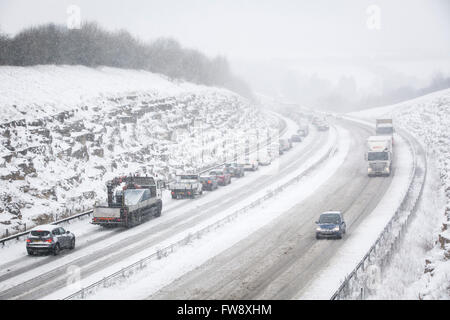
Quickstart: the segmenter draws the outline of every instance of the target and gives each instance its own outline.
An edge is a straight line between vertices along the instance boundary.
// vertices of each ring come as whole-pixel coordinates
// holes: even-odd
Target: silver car
[[[30,255],[41,253],[50,253],[54,255],[58,255],[62,249],[68,249],[73,250],[75,247],[75,235],[61,227],[56,225],[41,225],[31,230],[26,241],[26,245],[27,253]]]

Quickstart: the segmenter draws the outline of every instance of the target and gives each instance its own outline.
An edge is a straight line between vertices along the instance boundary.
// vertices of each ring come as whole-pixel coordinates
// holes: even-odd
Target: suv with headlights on
[[[69,249],[71,250],[75,248],[75,235],[69,231],[67,231],[61,227],[56,225],[41,225],[31,230],[26,241],[26,247],[28,255],[33,255],[39,253],[51,253],[55,255],[58,255],[62,249]]]
[[[346,232],[346,225],[342,213],[338,211],[329,211],[321,214],[319,220],[315,222],[317,223],[316,234],[316,239],[319,239],[323,237],[332,237],[336,238],[341,239]]]

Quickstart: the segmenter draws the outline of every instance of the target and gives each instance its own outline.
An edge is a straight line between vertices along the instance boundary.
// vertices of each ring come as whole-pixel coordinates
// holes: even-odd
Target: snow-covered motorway
[[[195,200],[176,201],[166,200],[162,217],[129,230],[103,230],[82,221],[65,228],[78,233],[78,245],[75,251],[65,253],[59,257],[26,257],[23,248],[19,251],[16,245],[4,249],[5,258],[0,265],[0,299],[20,299],[63,298],[74,292],[66,287],[71,275],[67,270],[72,266],[79,268],[83,287],[104,277],[139,259],[141,253],[161,246],[209,221],[217,220],[230,213],[231,208],[243,206],[254,198],[255,194],[294,175],[305,162],[325,152],[333,134],[338,132],[336,156],[343,160],[332,170],[325,168],[337,160],[332,157],[314,171],[317,176],[300,183],[315,185],[313,194],[302,199],[299,194],[298,201],[289,206],[282,206],[274,219],[209,259],[196,268],[187,272],[174,281],[169,281],[166,286],[138,298],[164,299],[289,299],[297,295],[319,271],[322,266],[333,257],[338,248],[352,237],[352,232],[376,206],[395,177],[395,169],[390,178],[369,178],[366,174],[366,165],[363,159],[365,140],[372,132],[371,128],[345,120],[338,120],[333,130],[323,133],[313,130],[308,138],[280,159],[278,169],[267,167],[242,179],[234,180],[232,185]],[[332,209],[344,210],[348,229],[348,236],[340,241],[317,241],[314,237],[314,222],[320,213]],[[331,172],[330,176],[318,182],[321,170]]]
[[[130,230],[104,230],[83,220],[65,227],[77,234],[77,249],[72,252],[65,252],[59,257],[31,257],[25,256],[23,243],[18,243],[2,250],[4,258],[0,267],[0,299],[38,299],[65,287],[70,276],[67,272],[68,266],[76,266],[81,269],[81,274],[84,278],[94,274],[100,274],[105,268],[147,248],[153,246],[206,220],[211,219],[223,213],[230,207],[252,197],[255,192],[265,186],[270,185],[288,175],[307,159],[319,151],[328,137],[327,133],[318,133],[314,131],[305,141],[280,159],[279,167],[275,175],[271,173],[272,168],[265,168],[242,179],[234,180],[233,184],[195,200],[171,201],[165,201],[162,217]],[[295,128],[288,128],[287,134]]]
[[[296,296],[302,289],[345,242],[352,237],[352,231],[376,206],[385,193],[395,174],[388,178],[369,178],[366,174],[366,166],[363,160],[365,139],[371,134],[371,130],[349,122],[340,123],[350,132],[351,146],[345,160],[332,177],[311,196],[291,208],[278,217],[273,223],[261,229],[177,280],[147,298],[154,299],[290,299]],[[349,232],[343,241],[317,241],[314,236],[315,227],[314,222],[320,213],[331,209],[344,211]]]

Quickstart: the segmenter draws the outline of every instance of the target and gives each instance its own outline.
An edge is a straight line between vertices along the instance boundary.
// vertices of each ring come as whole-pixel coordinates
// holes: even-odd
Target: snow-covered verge
[[[242,152],[247,146],[247,140],[256,138],[262,139],[278,133],[279,120],[255,107],[250,102],[227,90],[170,81],[163,77],[149,72],[108,68],[91,69],[79,66],[39,66],[30,68],[10,67],[0,67],[0,210],[0,237],[9,233],[67,216],[91,207],[97,201],[103,201],[106,193],[105,181],[119,175],[134,173],[154,175],[163,180],[180,170],[195,170],[206,167]]]
[[[393,256],[389,265],[376,287],[375,293],[367,297],[377,299],[450,299],[450,168],[450,90],[445,90],[392,106],[363,111],[351,115],[372,120],[385,117],[394,119],[394,125],[398,125],[406,129],[418,139],[427,151],[427,157],[428,173],[423,195],[414,219],[409,226],[401,244]]]

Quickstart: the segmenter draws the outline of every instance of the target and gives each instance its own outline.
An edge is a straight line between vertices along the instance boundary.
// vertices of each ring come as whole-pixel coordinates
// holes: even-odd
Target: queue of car
[[[193,185],[197,185],[193,182],[198,181],[200,190],[211,191],[217,190],[221,186],[225,186],[231,184],[233,178],[239,178],[244,177],[246,171],[256,171],[261,166],[271,165],[272,159],[277,156],[270,152],[258,154],[258,160],[248,160],[243,163],[234,162],[225,164],[220,168],[214,169],[202,175],[181,175],[178,184],[188,181],[191,187],[186,194],[190,195],[192,192],[193,198],[195,193],[191,190]],[[57,256],[63,249],[74,250],[76,238],[74,234],[57,225],[41,225],[31,230],[26,240],[26,248],[28,255],[34,255],[42,253],[49,253]],[[316,239],[327,238],[337,238],[341,239],[346,232],[346,226],[342,212],[338,211],[329,211],[321,214],[319,218],[316,222],[317,226],[316,231]],[[309,127],[306,125],[299,128],[296,134],[292,135],[290,139],[279,139],[279,154],[282,154],[292,148],[293,142],[301,142],[309,133]],[[328,124],[320,120],[315,123],[319,131],[328,129]],[[172,198],[177,199],[181,197],[172,190]]]

